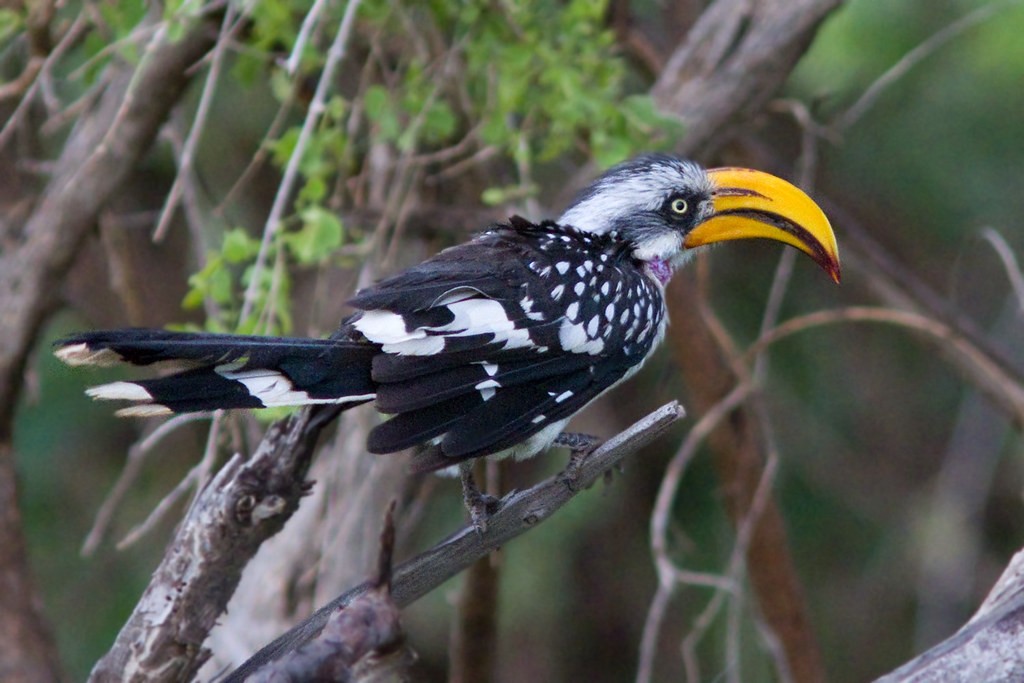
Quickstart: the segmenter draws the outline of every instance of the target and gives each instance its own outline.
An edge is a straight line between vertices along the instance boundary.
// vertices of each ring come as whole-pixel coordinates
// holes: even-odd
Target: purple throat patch
[[[672,276],[672,268],[666,261],[660,258],[655,258],[648,261],[648,266],[651,272],[664,286]]]

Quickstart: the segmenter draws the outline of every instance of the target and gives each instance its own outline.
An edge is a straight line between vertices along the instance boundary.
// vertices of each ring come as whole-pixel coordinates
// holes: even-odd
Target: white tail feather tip
[[[150,401],[154,398],[147,390],[138,384],[130,382],[120,381],[89,388],[85,393],[92,398],[98,400],[117,400],[140,401]]]
[[[119,409],[114,414],[119,417],[147,417],[169,415],[173,413],[171,409],[159,404],[142,404]]]
[[[53,354],[64,363],[73,366],[93,365],[100,366],[111,366],[123,362],[123,358],[117,353],[110,349],[91,349],[85,342],[62,347]]]

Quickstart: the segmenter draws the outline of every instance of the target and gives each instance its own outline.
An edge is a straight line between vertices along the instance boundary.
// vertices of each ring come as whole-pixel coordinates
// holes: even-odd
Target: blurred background
[[[326,2],[321,21],[295,52],[310,3],[277,0],[254,4],[229,38],[196,145],[188,148],[207,80],[196,78],[160,135],[80,246],[27,364],[13,424],[13,443],[30,564],[68,676],[79,681],[109,646],[143,590],[188,500],[188,491],[126,549],[116,547],[199,461],[208,444],[209,419],[184,423],[153,444],[87,557],[80,552],[127,460],[159,424],[114,418],[111,407],[90,403],[82,390],[124,374],[63,368],[50,354],[52,341],[74,330],[132,325],[323,335],[335,327],[354,288],[443,248],[514,212],[537,218],[556,215],[580,185],[604,167],[639,151],[686,149],[687,127],[657,109],[648,94],[672,53],[709,9],[699,2],[365,2],[298,170],[299,180],[269,257],[243,309],[264,227],[345,5]],[[1024,539],[1023,464],[1018,416],[939,330],[948,330],[1004,369],[1003,390],[1024,378],[1021,326],[1024,286],[1015,260],[1024,246],[1020,165],[1024,160],[1024,6],[1018,2],[849,0],[826,16],[781,89],[714,143],[693,151],[703,164],[762,167],[801,182],[831,215],[844,261],[843,285],[836,287],[807,259],[782,260],[776,244],[736,243],[715,250],[684,276],[672,313],[674,334],[683,334],[685,317],[711,317],[733,360],[752,372],[746,350],[768,326],[816,311],[865,306],[915,313],[925,326],[842,319],[780,339],[758,356],[757,387],[748,405],[756,419],[788,548],[829,681],[859,681],[883,674],[955,632],[969,617]],[[637,676],[646,623],[654,638],[651,680],[682,680],[690,647],[700,680],[779,681],[775,647],[736,552],[737,540],[713,454],[702,447],[690,461],[669,508],[669,559],[681,568],[734,578],[741,588],[719,597],[708,587],[678,585],[653,633],[649,614],[658,583],[649,529],[663,475],[698,417],[699,402],[678,361],[688,342],[673,338],[636,378],[586,410],[573,429],[608,436],[669,400],[680,399],[691,415],[628,463],[612,483],[581,495],[553,519],[501,550],[497,680],[631,680]],[[92,94],[112,60],[140,60],[135,31],[147,12],[143,2],[88,4],[90,26],[48,73],[61,106],[39,102],[19,112],[19,96],[0,100],[4,121],[23,116],[0,152],[0,198],[10,235],[69,133],[53,116]],[[405,610],[410,643],[420,656],[416,680],[445,680],[458,579]],[[408,521],[398,552],[409,558],[460,526],[463,514],[456,482],[430,480],[414,485],[425,512]],[[24,67],[25,7],[3,9],[0,74],[11,83]],[[223,456],[253,448],[267,419],[240,414],[226,418],[214,442]],[[522,488],[560,470],[565,456],[555,454],[504,469],[505,487]],[[333,593],[307,575],[331,556],[295,559],[299,607]],[[53,31],[74,21],[83,8],[73,3],[54,8]],[[166,217],[167,196],[178,177],[184,177],[182,199]],[[699,618],[716,598],[724,603],[705,627]]]

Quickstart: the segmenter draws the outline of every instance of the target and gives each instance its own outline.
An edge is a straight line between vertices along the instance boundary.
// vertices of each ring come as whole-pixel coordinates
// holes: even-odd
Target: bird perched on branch
[[[768,238],[789,244],[807,253],[838,283],[840,271],[835,237],[821,209],[798,188],[769,174],[740,168],[704,169],[694,163],[663,155],[646,155],[616,166],[583,190],[558,220],[535,223],[517,217],[357,293],[348,303],[356,310],[329,339],[242,336],[129,329],[81,333],[58,342],[57,357],[72,365],[125,363],[144,365],[173,360],[189,368],[157,379],[116,382],[88,389],[90,397],[132,402],[119,415],[142,416],[221,409],[334,403],[342,409],[373,401],[379,411],[392,416],[369,432],[368,451],[383,454],[418,447],[411,461],[414,471],[433,471],[460,464],[469,508],[478,521],[481,498],[472,485],[469,461],[484,456],[531,457],[555,443],[578,448],[590,442],[562,432],[571,417],[604,392],[637,372],[661,341],[667,324],[664,288],[675,269],[686,262],[696,247],[739,238]]]

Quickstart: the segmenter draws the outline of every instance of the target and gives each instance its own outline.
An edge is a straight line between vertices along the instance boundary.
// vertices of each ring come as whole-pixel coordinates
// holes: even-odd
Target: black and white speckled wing
[[[663,332],[665,316],[661,288],[645,274],[614,237],[593,235],[546,223],[537,226],[516,218],[510,226],[501,226],[360,293],[351,302],[362,311],[347,322],[348,334],[379,344],[382,352],[373,359],[372,376],[377,385],[377,407],[395,416],[374,430],[368,443],[371,452],[390,452],[430,440],[439,440],[441,450],[452,462],[504,451],[568,417],[639,367]]]

